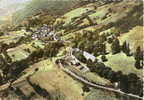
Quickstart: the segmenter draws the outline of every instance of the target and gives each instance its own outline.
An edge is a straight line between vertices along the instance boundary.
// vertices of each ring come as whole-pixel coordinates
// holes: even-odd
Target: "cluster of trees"
[[[111,81],[112,82],[119,82],[120,84],[120,89],[125,92],[130,93],[131,93],[142,96],[142,91],[143,85],[142,87],[142,82],[136,74],[132,73],[128,74],[129,75],[124,75],[121,71],[115,72],[109,67],[106,66],[102,63],[96,62],[98,63],[94,63],[91,61],[87,61],[87,65],[90,69],[91,71],[96,73],[102,77],[103,77]]]
[[[129,44],[126,40],[121,46],[119,40],[120,39],[116,38],[112,41],[111,50],[112,48],[112,54],[116,54],[121,52],[122,50],[127,56],[131,56],[130,51],[130,49]]]
[[[13,87],[10,87],[10,90],[14,91],[17,96],[18,96],[23,100],[28,99],[25,95],[21,90],[20,88],[16,87],[17,88]]]
[[[16,46],[21,44],[24,43],[30,42],[32,40],[31,37],[32,36],[25,36],[27,37],[22,36],[16,43],[12,42],[10,44],[2,43],[0,45],[0,53],[3,52],[5,52],[7,49],[16,47]]]
[[[76,47],[82,50],[86,51],[90,53],[92,53],[96,56],[103,54],[107,54],[106,47],[106,43],[112,44],[111,45],[112,54],[116,54],[121,52],[122,51],[128,56],[132,55],[130,53],[130,49],[129,44],[126,40],[121,46],[120,43],[120,42],[115,33],[115,35],[114,35],[106,33],[104,34],[99,34],[99,32],[84,31],[83,34],[77,33],[76,32],[76,37],[74,41],[73,42],[75,43],[74,47]]]
[[[0,55],[0,67],[3,73],[6,77],[2,76],[1,77],[3,81],[0,83],[4,84],[6,81],[6,80],[10,79],[6,76],[11,76],[11,74],[8,72],[12,72],[10,71],[14,70],[14,74],[13,75],[15,75],[20,72],[22,72],[20,71],[24,69],[23,68],[27,67],[25,65],[28,63],[24,63],[23,65],[23,62],[19,63],[20,62],[15,62],[13,63],[11,58],[10,57],[7,53],[7,49],[15,47],[18,45],[20,44],[18,43],[23,43],[25,38],[26,37],[24,37],[20,38],[20,40],[16,43],[10,43],[9,45],[4,43],[3,42],[0,46],[0,53],[3,53],[4,55],[5,56]],[[17,67],[15,66],[23,66],[19,68],[15,71],[15,70]],[[25,40],[28,41],[29,41],[29,37],[28,39]],[[10,67],[10,65],[12,66],[14,67]]]
[[[102,60],[103,61],[107,61],[106,57],[104,56],[109,53],[106,50],[106,43],[112,44],[111,45],[111,50],[112,54],[116,54],[122,52],[126,54],[128,56],[134,56],[136,61],[135,63],[135,67],[138,69],[142,69],[143,67],[143,52],[141,48],[139,46],[137,49],[134,55],[132,53],[130,49],[130,46],[128,42],[126,41],[122,43],[124,44],[120,45],[120,42],[116,35],[112,35],[112,33],[110,34],[111,33],[107,34],[109,33],[101,34],[98,33],[100,32],[84,31],[82,32],[84,33],[76,33],[76,36],[73,42],[75,43],[74,48],[78,48],[84,51],[86,51],[94,55],[95,56],[103,55]],[[83,58],[82,55],[78,55],[82,58],[81,59]]]
[[[1,53],[7,50],[7,49],[11,46],[4,43],[3,43],[1,44],[0,45],[0,53]]]
[[[87,61],[87,60],[83,54],[82,52],[73,52],[73,55],[79,60],[84,63]]]
[[[113,41],[112,46],[112,53],[114,54],[118,53],[122,50],[127,56],[132,56],[129,45],[130,44],[125,41],[121,47],[118,39],[115,39],[115,41]],[[138,69],[142,69],[143,67],[143,52],[140,46],[138,47],[137,47],[136,51],[133,56],[134,56],[135,60],[136,60],[135,65],[136,68]]]
[[[19,45],[17,44],[21,45],[19,44],[30,42],[32,40],[30,35],[26,35],[28,36],[22,36],[15,45]]]
[[[34,52],[27,58],[20,61],[15,62],[11,62],[11,63],[5,65],[2,70],[3,70],[3,74],[6,75],[6,79],[5,77],[4,81],[13,80],[14,80],[21,76],[22,75],[20,75],[22,71],[23,73],[23,70],[27,68],[31,65],[39,61],[40,61],[40,59],[44,56],[41,55],[42,51],[40,48],[39,50],[38,50]],[[7,61],[6,63],[8,63]]]
[[[0,69],[3,68],[3,67],[6,63],[2,55],[0,55]]]
[[[54,42],[56,43],[53,43],[46,45],[44,49],[37,49],[36,51],[32,52],[30,56],[27,58],[20,61],[14,62],[10,62],[10,60],[8,65],[5,65],[5,67],[3,69],[4,74],[7,75],[7,79],[14,79],[20,76],[20,73],[25,69],[31,65],[41,60],[49,57],[53,57],[56,56],[59,50],[59,48],[63,46],[63,44],[59,42]],[[29,52],[30,52],[30,50],[26,50]],[[6,63],[8,63],[7,61]]]
[[[130,53],[130,48],[129,43],[125,41],[121,47],[122,51],[128,56],[132,55]]]
[[[35,84],[30,81],[30,77],[27,78],[28,83],[32,86],[36,93],[43,97],[44,98],[46,98],[46,100],[65,100],[65,99],[64,95],[59,92],[61,91],[57,91],[53,93],[50,93],[45,89],[41,87],[37,84]]]
[[[116,54],[120,52],[120,43],[118,39],[116,38],[112,43],[111,47],[112,51],[112,54]]]
[[[106,54],[106,45],[105,41],[107,40],[106,35],[99,35],[99,33],[95,32],[88,31],[84,31],[83,34],[77,33],[76,32],[76,37],[74,41],[73,42],[75,43],[74,47],[76,47],[84,51],[86,51],[90,53],[92,53],[96,56],[100,55],[101,54]]]
[[[43,88],[42,88],[38,85],[31,82],[29,78],[31,77],[28,77],[27,79],[28,83],[32,86],[36,93],[45,98],[51,97],[50,96],[50,94],[46,91],[48,90],[46,90]],[[50,100],[51,100],[51,99],[50,98]]]

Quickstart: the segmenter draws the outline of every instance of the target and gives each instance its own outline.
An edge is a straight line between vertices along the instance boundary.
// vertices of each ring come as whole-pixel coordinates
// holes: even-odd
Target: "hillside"
[[[40,0],[42,1],[36,0],[32,0],[30,1],[29,2],[24,9],[22,9],[16,12],[13,17],[13,20],[15,24],[19,24],[22,21],[28,17],[32,17],[31,16],[36,14],[39,13],[43,12],[43,11],[48,13],[49,15],[53,15],[58,16],[62,15],[70,10],[78,4],[79,4],[80,1],[78,0],[54,0],[55,1],[51,0]]]
[[[82,2],[78,0],[63,1],[61,0],[52,1],[44,0],[31,0],[24,9],[22,9],[15,13],[13,21],[20,24],[5,29],[6,32],[0,33],[0,99],[4,99],[8,100],[12,98],[20,100],[36,100],[34,99],[43,100],[142,100],[143,94],[143,55],[143,22],[142,24],[143,16],[142,10],[143,6],[141,1],[130,1],[108,2],[99,1],[95,2]]]

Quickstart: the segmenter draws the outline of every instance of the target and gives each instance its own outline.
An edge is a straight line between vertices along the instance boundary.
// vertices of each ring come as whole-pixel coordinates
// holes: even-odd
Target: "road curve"
[[[97,84],[95,84],[91,82],[88,82],[90,81],[83,79],[85,78],[80,77],[73,72],[69,70],[66,68],[65,69],[61,63],[59,63],[59,65],[62,70],[70,75],[83,83],[84,83],[92,87],[101,89],[113,92],[117,93],[128,96],[132,97],[143,100],[143,98],[139,96],[131,94],[128,94],[119,90],[112,88],[107,87],[105,86],[101,86]]]

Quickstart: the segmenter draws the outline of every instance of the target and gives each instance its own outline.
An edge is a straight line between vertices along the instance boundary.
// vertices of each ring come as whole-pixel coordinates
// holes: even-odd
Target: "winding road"
[[[90,86],[90,87],[97,88],[109,91],[117,93],[123,95],[135,98],[143,100],[143,98],[137,95],[131,94],[126,93],[121,91],[117,89],[104,86],[94,83],[91,82],[87,80],[82,77],[79,76],[73,72],[66,68],[61,64],[61,63],[60,61],[59,65],[62,70],[67,73],[71,76],[83,83]],[[73,56],[71,57],[75,57],[71,54],[73,53],[69,53]]]

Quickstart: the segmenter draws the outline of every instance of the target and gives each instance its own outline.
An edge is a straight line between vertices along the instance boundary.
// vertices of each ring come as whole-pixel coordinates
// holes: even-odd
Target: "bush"
[[[108,60],[105,55],[102,55],[101,58],[103,62],[109,61]]]

